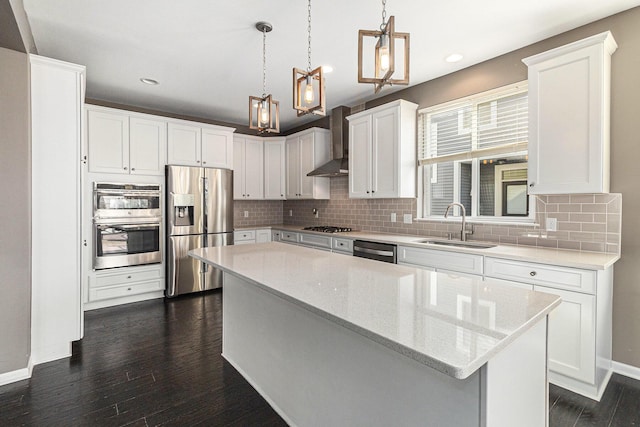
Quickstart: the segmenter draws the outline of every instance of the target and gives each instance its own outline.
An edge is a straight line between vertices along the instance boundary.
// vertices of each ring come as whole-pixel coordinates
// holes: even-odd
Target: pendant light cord
[[[262,29],[263,35],[263,92],[262,97],[265,98],[266,96],[266,27],[263,27],[263,31]]]
[[[384,31],[384,29],[386,25],[386,0],[382,0],[382,7],[383,5],[382,14],[382,23],[380,27],[381,31]]]
[[[308,66],[307,71],[310,72],[311,70],[311,0],[308,0]]]

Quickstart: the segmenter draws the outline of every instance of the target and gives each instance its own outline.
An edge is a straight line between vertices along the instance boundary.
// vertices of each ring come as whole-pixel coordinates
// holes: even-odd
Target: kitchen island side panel
[[[458,380],[436,371],[324,318],[263,290],[229,273],[225,273],[225,289],[223,293],[223,355],[259,392],[289,424],[303,426],[338,426],[439,425],[480,426],[480,370],[464,380]]]

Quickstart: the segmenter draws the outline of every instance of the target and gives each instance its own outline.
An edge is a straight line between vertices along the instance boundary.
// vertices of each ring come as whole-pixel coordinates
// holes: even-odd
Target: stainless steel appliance
[[[222,272],[187,255],[189,250],[202,247],[233,245],[233,174],[231,170],[223,169],[176,166],[166,166],[166,198],[167,202],[166,215],[167,238],[166,275],[166,297],[172,297],[183,294],[218,288],[222,286]]]
[[[93,247],[93,268],[97,270],[111,268],[158,263],[162,262],[162,241],[163,235],[161,223],[161,203],[162,193],[160,185],[150,185],[95,182],[94,186]]]
[[[355,240],[353,247],[353,256],[376,260],[396,264],[397,262],[397,245],[382,243],[359,240]]]

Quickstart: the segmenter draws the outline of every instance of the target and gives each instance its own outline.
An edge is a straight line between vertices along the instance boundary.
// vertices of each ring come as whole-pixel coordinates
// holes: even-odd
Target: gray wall
[[[527,70],[521,59],[607,30],[611,31],[619,47],[612,57],[611,132],[611,192],[622,193],[623,206],[622,221],[622,259],[614,265],[613,355],[614,360],[640,368],[640,250],[640,226],[639,222],[640,202],[640,164],[640,132],[637,124],[640,113],[640,8],[635,8],[465,69],[394,93],[367,103],[366,109],[400,98],[414,102],[423,108],[527,79]]]
[[[0,240],[0,374],[27,367],[30,350],[30,333],[31,277],[30,270],[31,236],[30,123],[28,59],[26,54],[6,49],[0,47]]]

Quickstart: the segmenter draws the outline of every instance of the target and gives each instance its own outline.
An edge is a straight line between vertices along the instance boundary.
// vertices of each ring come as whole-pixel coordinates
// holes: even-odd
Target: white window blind
[[[527,147],[528,131],[528,111],[527,88],[525,83],[483,94],[475,99],[470,97],[456,103],[443,105],[428,109],[420,113],[419,145],[418,150],[420,165],[466,160],[477,158],[525,151]]]

